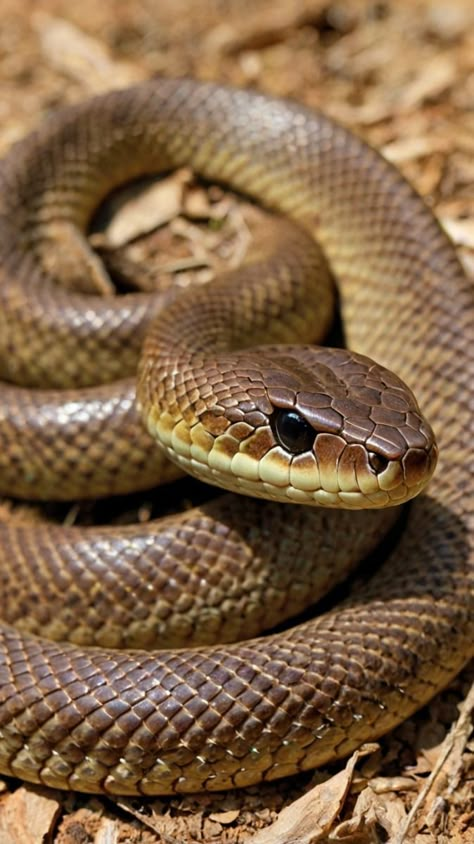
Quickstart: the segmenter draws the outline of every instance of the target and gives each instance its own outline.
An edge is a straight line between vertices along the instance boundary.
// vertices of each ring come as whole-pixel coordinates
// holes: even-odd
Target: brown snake
[[[260,264],[246,294],[243,285],[228,314],[229,279],[217,286],[217,325],[202,293],[190,304],[156,302],[141,296],[103,299],[89,295],[88,276],[104,281],[100,264],[86,249],[80,234],[102,197],[119,182],[148,172],[189,165],[206,179],[219,180],[295,220],[319,240],[337,281],[347,346],[392,368],[416,390],[417,399],[435,428],[440,454],[430,487],[411,503],[402,536],[379,571],[340,607],[288,631],[236,644],[144,652],[82,647],[88,624],[78,624],[74,645],[51,642],[5,624],[0,628],[0,771],[51,786],[94,792],[145,794],[224,789],[277,778],[345,756],[365,740],[378,737],[422,706],[459,671],[473,653],[473,536],[472,405],[474,385],[473,294],[449,242],[425,205],[395,170],[354,135],[304,107],[259,95],[195,82],[162,80],[104,96],[63,112],[12,150],[0,167],[0,363],[3,379],[29,386],[90,385],[96,357],[101,360],[104,382],[133,371],[145,331],[158,313],[141,362],[139,396],[151,428],[179,446],[181,459],[202,475],[202,452],[211,442],[215,482],[223,483],[222,468],[244,451],[242,489],[258,495],[250,457],[266,442],[277,456],[261,470],[268,495],[283,486],[299,501],[298,483],[317,500],[318,494],[305,469],[319,470],[323,503],[360,506],[351,493],[356,475],[373,505],[389,503],[388,489],[401,499],[415,492],[434,466],[429,429],[395,378],[376,369],[362,375],[363,362],[345,351],[284,350],[237,353],[221,333],[222,313],[247,345],[242,314],[251,312],[259,342],[308,342],[299,317],[285,324],[287,307],[299,302],[299,316],[314,305],[292,262],[293,241],[308,237],[290,226],[280,249],[290,261],[279,270]],[[149,525],[140,533],[101,530],[90,541],[82,531],[49,526],[1,525],[2,556],[31,569],[32,602],[40,605],[37,626],[62,638],[69,608],[65,590],[77,580],[90,592],[87,568],[78,564],[103,546],[105,556],[124,556],[120,582],[125,602],[141,590],[124,568],[143,548],[151,565],[157,548],[172,557],[190,547],[199,561],[222,554],[226,563],[258,546],[257,557],[282,555],[288,571],[289,611],[298,610],[298,565],[290,573],[289,556],[301,567],[315,544],[313,518],[327,531],[323,551],[330,561],[338,546],[361,555],[369,548],[381,514],[393,521],[394,509],[362,513],[290,508],[227,499],[165,523],[164,539],[154,541]],[[64,474],[65,497],[85,494],[98,467],[100,494],[123,490],[121,471],[133,483],[149,486],[157,470],[147,437],[137,431],[131,383],[122,391],[104,386],[66,395],[61,411],[56,391],[35,392],[3,383],[1,390],[0,465],[4,493],[41,498],[52,478]],[[22,621],[25,597],[15,571],[2,574],[6,621]],[[362,414],[356,397],[325,369],[329,358],[349,373],[353,384],[375,397],[376,410]],[[307,423],[296,422],[298,453],[289,470],[284,441],[295,434],[286,413],[294,407]],[[64,618],[46,616],[42,600],[57,590],[67,608]],[[101,643],[115,645],[121,623],[113,620]],[[55,284],[55,278],[84,284],[82,293],[72,293]],[[224,635],[254,635],[241,607],[242,624]],[[325,461],[332,459],[344,491],[334,489]],[[183,606],[179,624],[183,645],[191,633]],[[220,369],[208,359],[213,342],[225,360]],[[240,610],[228,581],[222,588],[234,613]],[[162,389],[173,397],[166,411],[149,410],[162,400]],[[310,387],[315,370],[323,379],[317,402]],[[169,374],[157,373],[158,351],[168,357]],[[92,441],[92,463],[84,470],[79,460]],[[201,571],[183,584],[191,591],[207,576]],[[179,600],[165,568],[164,581],[178,610]],[[266,283],[262,320],[259,281]],[[118,414],[118,446],[111,435]],[[261,376],[270,370],[270,384],[262,387]],[[394,453],[404,447],[403,467]],[[391,396],[383,407],[382,386]],[[252,603],[262,600],[249,586]],[[296,356],[295,374],[286,364]],[[60,329],[50,326],[53,312]]]

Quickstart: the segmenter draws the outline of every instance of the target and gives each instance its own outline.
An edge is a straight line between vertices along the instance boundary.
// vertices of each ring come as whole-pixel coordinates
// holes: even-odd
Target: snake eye
[[[287,450],[294,454],[299,454],[311,450],[315,439],[316,433],[309,423],[296,411],[277,408],[272,415],[271,419],[273,432],[278,442]]]
[[[368,454],[368,459],[370,466],[375,473],[379,474],[384,471],[387,467],[389,462],[388,458],[376,453],[370,452]]]

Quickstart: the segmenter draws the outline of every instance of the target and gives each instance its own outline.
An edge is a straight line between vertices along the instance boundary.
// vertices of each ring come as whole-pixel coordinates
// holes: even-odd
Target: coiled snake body
[[[0,167],[0,355],[3,378],[25,386],[2,385],[0,431],[2,487],[13,495],[43,498],[48,481],[64,472],[64,497],[82,496],[99,469],[98,494],[122,491],[128,482],[149,486],[161,460],[135,422],[133,382],[66,394],[60,411],[55,387],[91,385],[90,365],[100,355],[105,382],[133,371],[145,331],[156,316],[140,366],[138,397],[149,427],[187,468],[224,486],[228,470],[240,473],[232,485],[254,495],[286,496],[291,500],[360,507],[360,488],[371,506],[385,506],[416,494],[433,470],[435,454],[430,431],[411,396],[389,372],[365,363],[366,354],[407,380],[435,429],[441,455],[429,488],[412,502],[402,536],[379,572],[338,609],[286,632],[231,645],[154,651],[120,651],[51,642],[4,624],[0,630],[0,771],[56,787],[95,792],[144,794],[223,789],[281,777],[346,755],[364,740],[379,736],[417,709],[458,672],[473,653],[473,488],[471,426],[474,371],[472,344],[474,297],[452,247],[427,208],[395,170],[349,132],[303,107],[255,94],[196,82],[163,80],[106,95],[62,113],[12,151]],[[124,179],[186,164],[207,179],[217,179],[288,216],[307,231],[290,227],[279,237],[284,269],[263,262],[231,301],[227,278],[208,301],[206,291],[162,307],[139,295],[121,300],[99,299],[88,294],[87,276],[102,280],[100,263],[87,250],[80,234],[103,195]],[[260,526],[267,546],[295,523],[297,536],[290,555],[304,560],[315,541],[304,508],[290,508],[282,521],[279,505],[263,504],[261,509],[225,502],[167,523],[158,546],[173,555],[184,553],[185,540],[202,555],[230,557]],[[104,530],[92,540],[66,529],[2,526],[3,556],[32,566],[32,582],[43,581],[45,593],[65,590],[67,557],[91,557],[100,543],[109,555],[130,557],[133,548],[154,557],[151,529],[124,539]],[[310,269],[320,260],[307,239],[316,234],[337,280],[347,346],[358,351],[275,349],[276,342],[309,342],[302,318],[317,299],[292,262],[296,242]],[[378,512],[342,514],[334,547],[365,543],[364,535],[374,534]],[[14,574],[3,575],[7,620],[22,619],[23,605]],[[236,352],[232,331],[248,346],[253,332],[272,348]],[[55,287],[57,277],[84,285],[82,294]],[[92,440],[92,463],[84,470],[78,459]],[[70,581],[89,577],[74,558]],[[125,596],[141,592],[121,574]],[[329,538],[337,525],[330,514],[322,519]],[[23,388],[42,383],[51,389],[35,393]],[[250,312],[253,325],[247,338],[244,320]],[[89,322],[95,324],[94,342],[88,340]],[[92,434],[84,424],[95,413]],[[60,328],[49,325],[53,311]],[[255,459],[266,448],[273,456]]]

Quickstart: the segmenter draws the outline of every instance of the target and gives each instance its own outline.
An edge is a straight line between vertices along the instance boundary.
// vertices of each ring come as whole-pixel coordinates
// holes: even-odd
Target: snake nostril
[[[278,443],[293,454],[299,454],[311,450],[316,436],[316,432],[308,422],[297,411],[280,408],[276,408],[271,417],[272,430]]]
[[[388,458],[384,457],[383,455],[377,454],[373,452],[368,452],[368,461],[371,468],[376,474],[379,474],[385,470],[390,462]]]

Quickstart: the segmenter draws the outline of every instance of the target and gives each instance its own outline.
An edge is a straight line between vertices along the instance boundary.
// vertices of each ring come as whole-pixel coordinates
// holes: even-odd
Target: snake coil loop
[[[175,470],[162,462],[164,451],[199,476],[224,486],[230,474],[241,492],[335,507],[359,508],[362,494],[374,511],[309,516],[305,509],[230,499],[164,521],[158,538],[154,526],[90,531],[41,525],[0,525],[2,565],[13,559],[15,567],[2,575],[4,623],[0,625],[0,772],[58,788],[117,794],[161,794],[230,788],[286,776],[345,756],[364,741],[380,736],[424,704],[456,674],[474,651],[472,415],[474,294],[451,245],[426,206],[394,168],[350,132],[302,106],[255,93],[186,80],[159,80],[109,94],[60,112],[13,149],[0,166],[0,442],[0,481],[4,494],[45,497],[48,486],[65,498],[86,495],[95,477],[99,496],[151,484],[160,466],[171,477]],[[204,289],[167,305],[139,295],[102,299],[89,293],[87,279],[103,282],[103,269],[83,235],[96,204],[120,181],[183,165],[248,195],[294,222],[278,239],[279,259],[249,270],[248,288],[237,277],[216,286],[211,305]],[[222,624],[227,636],[253,634],[253,617],[268,590],[271,604],[299,608],[308,562],[317,550],[332,566],[339,554],[364,553],[379,533],[380,518],[393,525],[393,505],[419,492],[434,469],[436,454],[431,431],[399,377],[410,383],[437,433],[440,460],[430,486],[411,503],[403,533],[380,569],[340,607],[285,632],[232,644],[187,646],[194,625],[193,600],[208,591],[215,610],[207,614],[207,628]],[[326,261],[311,245],[303,248],[303,269],[293,258],[297,242],[311,243],[315,234],[338,285],[347,350],[287,346],[283,358],[271,352],[276,342],[309,343],[303,318],[321,298],[306,283],[307,270]],[[147,593],[134,567],[138,558],[163,588],[156,620],[148,625]],[[149,429],[162,443],[161,453],[138,424],[133,376],[146,333],[137,393]],[[103,620],[93,606],[71,622],[82,591],[94,595]],[[165,640],[165,616],[181,647],[143,650]],[[265,345],[252,358],[247,346],[262,320]],[[91,578],[112,557],[119,571],[106,574],[106,589]],[[221,559],[227,564],[221,585],[203,565]],[[266,558],[284,560],[276,580],[261,568]],[[25,621],[25,582],[40,620]],[[244,576],[233,571],[237,556],[253,564]],[[123,604],[134,618],[127,633],[120,612]],[[82,293],[57,285],[58,275],[69,286],[80,280]],[[231,606],[231,621],[221,622],[219,606]],[[182,575],[175,565],[189,554],[193,559]],[[326,532],[318,542],[313,529],[317,518]],[[244,350],[233,347],[234,332],[244,336]],[[128,650],[112,648],[127,634]],[[57,597],[50,614],[44,596]],[[323,303],[323,323],[329,320],[330,306]],[[99,359],[101,386],[93,386]],[[60,642],[42,638],[46,627]]]

